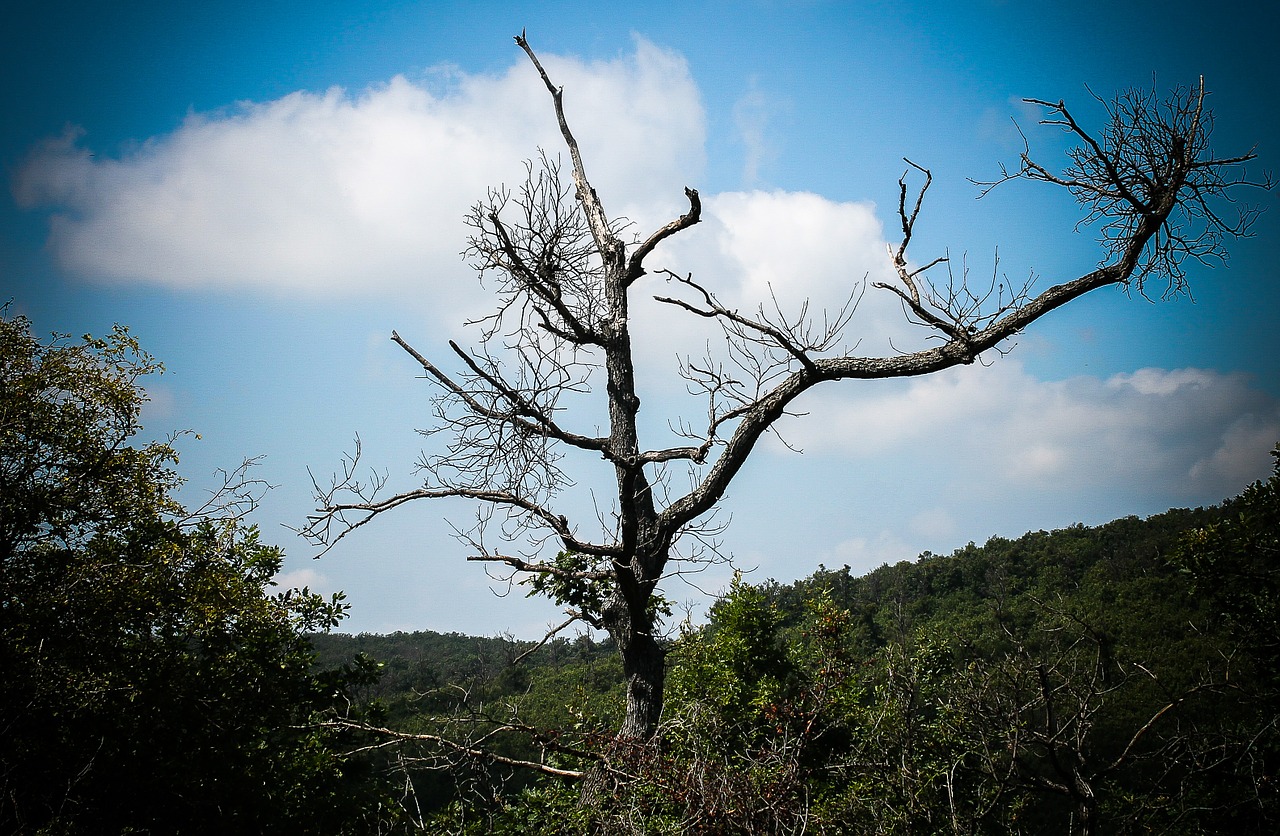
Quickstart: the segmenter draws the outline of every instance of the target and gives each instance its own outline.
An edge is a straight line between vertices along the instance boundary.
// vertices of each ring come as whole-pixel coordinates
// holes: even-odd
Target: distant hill
[[[830,594],[836,604],[869,617],[870,613],[894,606],[895,619],[918,623],[998,600],[1034,593],[1043,596],[1072,594],[1089,576],[1121,577],[1173,571],[1163,559],[1187,530],[1213,523],[1224,515],[1222,507],[1174,510],[1145,519],[1132,516],[1094,527],[1078,525],[1059,530],[1030,532],[1014,540],[996,537],[979,547],[972,543],[946,556],[924,552],[917,560],[885,565],[862,576],[853,575],[848,566],[833,570],[820,565],[811,576],[786,585],[770,579],[757,585],[792,625],[804,616],[804,602],[820,590]],[[338,667],[360,653],[383,663],[383,678],[371,694],[380,698],[426,691],[451,684],[491,682],[503,676],[517,658],[536,647],[537,643],[502,637],[476,637],[453,632],[414,631],[385,634],[326,634],[311,636],[320,668]],[[611,640],[597,641],[582,635],[574,640],[554,639],[525,658],[521,665],[530,669],[612,660],[614,649]]]
[[[712,606],[707,622],[669,638],[667,704],[657,747],[630,755],[631,788],[616,798],[621,815],[727,833],[803,824],[811,832],[935,832],[944,821],[973,833],[1072,832],[1087,817],[1093,832],[1272,832],[1279,743],[1274,711],[1280,687],[1275,669],[1276,549],[1280,524],[1274,479],[1221,506],[1025,534],[878,568],[864,575],[820,566],[802,581],[749,584],[740,579]],[[332,668],[363,654],[382,663],[383,676],[366,694],[393,728],[493,741],[507,757],[537,761],[547,756],[538,741],[555,740],[583,753],[609,739],[622,711],[622,669],[611,645],[584,637],[546,643],[419,632],[314,636],[318,667]],[[573,790],[531,774],[457,762],[447,750],[402,761],[421,809],[443,830],[467,820],[475,832],[519,832],[557,822],[577,808]],[[556,762],[582,769],[590,762],[561,754]]]

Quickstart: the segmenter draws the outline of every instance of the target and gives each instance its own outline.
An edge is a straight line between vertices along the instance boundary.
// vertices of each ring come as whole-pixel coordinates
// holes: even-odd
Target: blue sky
[[[700,189],[706,221],[650,258],[650,265],[693,271],[726,299],[750,308],[772,287],[784,305],[837,305],[859,280],[884,275],[903,156],[930,168],[935,177],[912,248],[919,263],[947,252],[988,276],[998,247],[1000,272],[1020,281],[1033,269],[1043,286],[1090,271],[1101,255],[1065,194],[1018,182],[979,202],[968,179],[991,177],[1021,149],[1015,117],[1044,163],[1058,163],[1064,144],[1019,98],[1063,99],[1093,125],[1098,111],[1085,87],[1105,96],[1127,86],[1191,84],[1203,73],[1217,117],[1214,147],[1228,155],[1256,146],[1264,169],[1277,161],[1277,70],[1261,13],[1204,15],[1202,6],[1174,3],[655,3],[611,9],[597,3],[20,3],[0,33],[0,157],[8,187],[0,204],[0,290],[42,332],[102,333],[124,322],[167,367],[144,417],[149,435],[190,427],[203,437],[182,443],[190,499],[213,484],[212,471],[261,455],[260,475],[276,485],[255,519],[289,553],[284,580],[349,593],[352,630],[428,629],[533,636],[558,613],[490,580],[449,533],[475,513],[464,505],[403,507],[320,558],[283,526],[300,524],[310,507],[308,468],[326,477],[359,433],[367,460],[407,489],[429,417],[429,388],[388,335],[395,328],[426,354],[443,358],[448,339],[475,339],[460,323],[490,302],[463,260],[462,213],[491,185],[514,182],[539,147],[560,150],[545,93],[511,37],[523,28],[555,78],[606,208],[651,228],[680,212],[684,185]],[[1219,501],[1268,471],[1267,451],[1280,437],[1280,360],[1274,324],[1280,304],[1278,213],[1270,210],[1222,268],[1190,270],[1193,299],[1150,302],[1105,289],[1036,324],[1006,357],[930,379],[820,388],[781,429],[803,455],[774,444],[760,449],[724,503],[723,549],[756,579],[806,577],[821,563],[863,569],[989,537]],[[655,445],[670,415],[699,415],[670,373],[679,352],[700,350],[699,337],[669,311],[637,304],[636,330]],[[853,322],[860,353],[882,353],[915,337],[896,307],[870,290]],[[579,488],[564,497],[566,511],[590,518],[600,463],[584,462]],[[716,570],[667,592],[697,609],[727,578]]]

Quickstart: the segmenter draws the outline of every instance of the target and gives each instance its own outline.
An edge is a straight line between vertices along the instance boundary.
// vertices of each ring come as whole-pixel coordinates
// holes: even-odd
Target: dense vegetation
[[[271,586],[282,555],[241,520],[253,493],[233,476],[222,494],[200,510],[174,500],[176,453],[166,441],[133,447],[144,394],[139,381],[160,368],[122,328],[104,340],[35,340],[25,319],[0,318],[0,833],[491,833],[1272,833],[1280,830],[1276,793],[1280,750],[1280,472],[1220,506],[992,541],[855,576],[825,567],[795,584],[734,582],[701,626],[685,624],[665,642],[669,698],[654,738],[629,744],[612,735],[623,712],[623,676],[615,647],[584,637],[541,644],[428,633],[350,636],[326,634],[345,614],[343,600]],[[607,791],[582,806],[578,786],[588,776]]]
[[[347,705],[346,693],[372,674],[366,665],[317,669],[306,634],[338,624],[347,605],[303,590],[271,589],[283,555],[240,521],[239,512],[252,503],[252,486],[234,475],[203,509],[185,509],[174,498],[176,452],[166,441],[132,446],[145,396],[139,381],[161,369],[123,328],[104,338],[36,340],[26,319],[0,314],[0,681],[0,833],[156,833],[371,832],[390,815],[389,795],[369,766],[343,757],[355,737],[311,722]]]
[[[559,642],[535,652],[516,669],[507,664],[529,645],[428,634],[323,638],[321,655],[361,650],[388,661],[381,694],[404,729],[428,735],[401,743],[411,755],[401,765],[421,788],[416,802],[428,829],[475,832],[610,831],[734,833],[958,833],[1275,832],[1280,735],[1276,727],[1280,481],[1279,475],[1221,506],[1003,539],[881,568],[863,577],[824,568],[794,584],[735,582],[700,629],[687,626],[669,646],[669,703],[658,738],[628,750],[608,746],[604,734],[621,709],[620,672],[600,644]],[[583,811],[572,784],[436,745],[432,735],[493,744],[507,756],[579,768],[605,756],[615,790],[598,809]]]

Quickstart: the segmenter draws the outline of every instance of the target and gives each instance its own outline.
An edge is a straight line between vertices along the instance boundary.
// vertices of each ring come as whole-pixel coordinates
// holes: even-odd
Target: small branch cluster
[[[222,483],[210,490],[206,499],[198,506],[185,510],[177,523],[183,527],[195,527],[205,522],[241,521],[257,509],[263,497],[273,486],[265,480],[251,477],[252,468],[259,464],[262,456],[243,459],[242,463],[230,471],[219,468],[215,473]],[[174,444],[171,437],[169,444]]]
[[[463,255],[472,261],[482,280],[489,276],[497,276],[498,311],[486,319],[485,339],[492,338],[502,325],[503,317],[515,308],[517,324],[533,326],[575,346],[600,346],[604,339],[601,329],[606,314],[598,290],[602,280],[602,268],[581,203],[573,199],[573,186],[562,183],[559,161],[541,153],[538,166],[527,161],[525,182],[514,196],[505,188],[490,189],[488,199],[475,205],[466,220],[474,232]]]
[[[996,797],[1021,786],[1060,797],[1072,805],[1083,828],[1089,832],[1098,813],[1098,803],[1112,774],[1138,760],[1176,771],[1193,763],[1193,771],[1214,769],[1177,719],[1181,707],[1220,684],[1209,681],[1167,688],[1154,673],[1138,663],[1117,658],[1113,639],[1072,613],[1032,597],[1048,619],[1041,629],[1047,648],[1028,649],[999,611],[997,618],[1011,646],[1007,655],[969,665],[965,682],[954,689],[951,698],[954,709],[966,716],[983,732],[974,739],[981,745],[975,765],[1000,788]],[[1100,747],[1097,740],[1109,703],[1123,701],[1124,695],[1143,688],[1159,693],[1162,704],[1137,726],[1123,746]]]
[[[1231,192],[1238,186],[1271,188],[1270,176],[1252,180],[1245,166],[1257,156],[1252,152],[1232,157],[1215,157],[1209,142],[1214,124],[1212,112],[1204,106],[1207,94],[1202,77],[1197,86],[1177,88],[1162,101],[1154,89],[1132,89],[1108,101],[1095,97],[1106,109],[1108,123],[1097,138],[1084,129],[1062,101],[1024,100],[1048,111],[1041,124],[1058,126],[1080,143],[1068,152],[1070,163],[1059,175],[1031,159],[1029,149],[1023,150],[1017,170],[1003,168],[1000,179],[982,184],[985,193],[1001,183],[1020,178],[1064,186],[1086,211],[1078,226],[1096,225],[1106,258],[1124,258],[1137,242],[1147,247],[1130,282],[1144,296],[1148,277],[1165,278],[1164,296],[1187,292],[1185,265],[1187,260],[1214,265],[1226,260],[1229,240],[1249,235],[1261,208],[1236,202]]]
[[[571,747],[558,745],[551,736],[519,723],[502,723],[486,729],[482,735],[462,743],[457,735],[403,732],[363,722],[343,719],[335,719],[321,722],[318,727],[360,731],[378,737],[377,742],[351,751],[349,755],[368,750],[407,744],[421,744],[427,747],[422,754],[404,759],[406,763],[420,769],[458,770],[461,759],[488,764],[496,764],[524,769],[563,779],[581,779],[582,771],[559,768],[546,763],[509,757],[493,752],[493,741],[513,733],[537,742],[543,751],[568,754],[578,758],[593,759],[594,755]]]
[[[907,158],[908,165],[924,175],[925,179],[910,210],[907,206],[908,195],[907,172],[900,178],[898,212],[903,235],[896,252],[891,247],[888,254],[901,286],[876,281],[873,287],[890,291],[899,297],[910,320],[924,327],[936,330],[943,339],[967,345],[974,335],[996,323],[1007,314],[1017,311],[1030,299],[1033,275],[1017,288],[1000,278],[998,252],[994,263],[992,277],[986,288],[970,286],[967,258],[958,279],[949,255],[940,256],[915,269],[910,269],[907,253],[926,192],[932,184],[932,173]],[[945,287],[936,284],[925,274],[938,264],[947,264],[948,279]]]
[[[744,416],[784,378],[799,369],[815,372],[814,358],[837,347],[861,297],[856,289],[835,313],[823,311],[819,319],[811,315],[807,301],[791,316],[784,312],[775,295],[771,295],[769,311],[762,304],[751,317],[723,305],[714,293],[688,275],[682,276],[666,269],[657,271],[679,286],[689,288],[698,299],[697,303],[666,296],[654,296],[656,300],[704,318],[715,319],[723,330],[728,361],[736,371],[730,371],[710,353],[701,361],[683,360],[680,371],[690,393],[704,396],[708,404],[707,428],[700,433],[687,424],[676,428],[680,435],[701,442],[695,447],[663,451],[664,459],[685,458],[701,465],[713,447],[725,444],[720,428]]]

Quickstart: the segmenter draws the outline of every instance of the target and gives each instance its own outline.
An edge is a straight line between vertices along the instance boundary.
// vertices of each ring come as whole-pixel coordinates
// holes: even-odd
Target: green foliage
[[[169,466],[176,458],[172,447],[161,442],[134,449],[126,443],[139,430],[138,420],[144,398],[136,381],[161,370],[160,365],[138,347],[137,341],[118,325],[108,339],[83,338],[78,344],[60,336],[46,346],[34,337],[25,318],[8,318],[7,305],[0,319],[0,441],[4,454],[0,464],[0,555],[11,562],[55,546],[70,549],[81,547],[99,530],[125,530],[132,522],[158,519],[179,510],[168,494],[179,482]]]
[[[1273,645],[1274,566],[1276,479],[1217,509],[1204,509],[1026,535],[880,569],[862,578],[824,569],[793,585],[733,583],[703,628],[687,628],[670,652],[667,710],[654,742],[612,754],[614,767],[634,777],[594,810],[593,832],[626,832],[637,821],[650,833],[924,833],[1274,832],[1275,689],[1265,664]]]
[[[362,655],[377,660],[383,676],[359,692],[362,699],[376,699],[386,715],[386,724],[400,732],[440,736],[458,744],[481,747],[495,755],[568,769],[582,769],[583,759],[557,750],[557,746],[596,750],[621,718],[623,709],[621,663],[611,642],[598,643],[585,634],[572,641],[556,639],[539,646],[532,642],[427,632],[381,635],[313,635],[319,663],[332,666]],[[534,773],[487,762],[431,740],[403,741],[387,765],[403,771],[401,780],[411,798],[407,805],[423,817],[422,826],[428,832],[487,832],[488,822],[515,821],[528,813],[518,810],[525,792],[551,792],[555,784],[543,785]]]
[[[620,672],[605,646],[554,641],[511,667],[531,645],[457,636],[323,637],[323,641],[383,654],[394,682],[426,684],[409,700],[383,694],[408,728],[484,743],[499,754],[576,770],[592,762],[545,745],[552,740],[606,758],[615,781],[593,807],[582,808],[573,783],[437,753],[421,762],[448,770],[436,785],[409,768],[427,832],[488,833],[1146,833],[1275,833],[1277,777],[1276,551],[1280,528],[1280,474],[1217,508],[1185,510],[991,541],[854,576],[821,567],[811,578],[788,585],[734,581],[702,627],[687,625],[668,650],[667,701],[659,732],[651,742],[615,741],[606,733],[620,712]]]
[[[597,642],[584,634],[572,641],[557,639],[537,648],[533,642],[423,631],[408,633],[344,635],[337,632],[310,636],[319,667],[337,667],[362,657],[377,661],[380,676],[360,691],[362,699],[379,701],[393,725],[423,714],[451,712],[460,702],[489,703],[521,700],[534,723],[560,728],[552,718],[567,718],[564,706],[571,703],[590,713],[606,714],[620,697],[621,670],[612,642]]]
[[[1252,484],[1238,497],[1225,504],[1222,520],[1187,532],[1174,556],[1174,563],[1189,575],[1194,595],[1221,625],[1227,639],[1221,642],[1223,654],[1230,660],[1231,686],[1237,702],[1222,721],[1236,726],[1220,736],[1224,757],[1218,767],[1222,784],[1235,789],[1226,819],[1238,830],[1261,818],[1280,830],[1280,723],[1276,720],[1280,699],[1280,444],[1272,452],[1275,461],[1271,478]],[[1256,716],[1270,718],[1270,722],[1258,727]]]
[[[347,690],[371,675],[367,667],[312,673],[312,652],[304,633],[333,628],[346,611],[340,595],[325,599],[306,590],[270,591],[283,555],[235,517],[236,498],[192,516],[174,500],[176,454],[166,442],[132,447],[144,396],[139,380],[161,369],[122,327],[106,339],[34,339],[27,320],[0,316],[0,670],[0,830],[7,832],[164,832],[168,833],[351,832],[391,818],[383,793],[359,763],[341,758],[336,734],[307,724],[313,714],[346,703]]]
[[[696,701],[703,710],[714,712],[718,721],[728,724],[740,724],[754,720],[778,700],[794,679],[795,667],[788,655],[781,633],[781,615],[776,606],[770,605],[762,591],[743,582],[740,575],[735,575],[728,593],[713,606],[711,627],[703,632],[688,629],[670,657],[676,662],[668,677],[668,699],[678,706]]]
[[[594,806],[583,809],[573,783],[436,751],[410,754],[432,770],[407,768],[427,832],[486,833],[1146,833],[1275,833],[1280,689],[1276,673],[1276,548],[1280,538],[1280,470],[1219,508],[1187,510],[1003,539],[878,569],[862,577],[824,568],[796,584],[747,584],[738,576],[702,627],[687,625],[668,650],[667,701],[659,732],[651,742],[615,741],[607,733],[621,712],[620,673],[607,645],[556,640],[512,666],[531,644],[430,634],[317,638],[347,654],[361,649],[386,661],[382,696],[404,728],[482,743],[500,755],[580,770],[592,762],[546,745],[551,741],[606,758],[615,781]]]
[[[550,782],[526,788],[512,796],[497,799],[496,803],[484,805],[454,801],[425,820],[422,828],[425,832],[456,834],[460,836],[489,836],[493,834],[510,834],[517,836],[528,834],[556,834],[560,836],[594,836],[598,831],[592,812],[582,807],[576,787],[562,782]]]
[[[553,562],[556,571],[549,573],[533,573],[520,582],[531,587],[526,597],[541,595],[548,597],[560,606],[568,606],[593,623],[597,623],[605,603],[615,590],[615,583],[598,565],[598,560],[587,555],[571,552],[559,552]],[[588,579],[584,575],[598,575]]]
[[[604,605],[616,593],[616,582],[599,559],[583,554],[565,551],[558,553],[552,564],[555,571],[531,573],[519,582],[530,587],[526,597],[542,595],[562,606],[566,606],[585,622],[603,630],[601,619]],[[656,591],[649,596],[647,607],[651,618],[670,617],[672,611],[670,602]]]
[[[1234,633],[1245,641],[1250,652],[1275,672],[1280,661],[1280,444],[1271,453],[1275,460],[1273,477],[1250,485],[1241,495],[1225,505],[1223,520],[1187,533],[1174,559],[1192,577],[1196,593],[1206,596]]]

